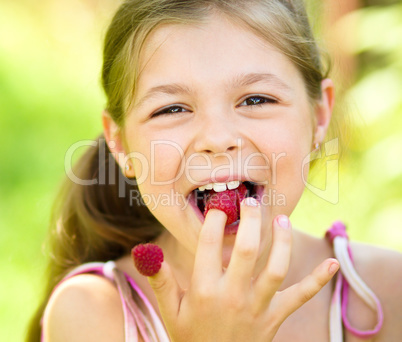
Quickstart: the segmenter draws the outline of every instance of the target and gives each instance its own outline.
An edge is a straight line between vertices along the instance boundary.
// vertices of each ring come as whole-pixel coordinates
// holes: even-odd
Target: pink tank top
[[[383,311],[379,300],[373,292],[364,282],[357,273],[353,264],[353,258],[351,249],[349,245],[349,240],[344,223],[340,221],[336,221],[326,233],[326,237],[333,246],[335,256],[340,264],[340,271],[337,275],[335,287],[331,303],[329,316],[330,342],[343,342],[343,327],[345,327],[350,333],[359,338],[370,338],[377,334],[381,329],[383,322]],[[377,314],[377,321],[376,326],[372,329],[363,331],[355,328],[351,325],[348,319],[347,314],[348,297],[349,287],[358,295],[360,299],[364,301],[367,306]]]
[[[342,222],[338,221],[326,232],[326,237],[333,246],[335,255],[341,266],[337,276],[335,288],[331,302],[329,316],[330,342],[344,342],[343,327],[358,338],[369,338],[378,333],[383,323],[383,314],[380,302],[376,296],[357,274],[354,268],[352,255],[347,236],[345,226]],[[62,281],[79,274],[90,273],[105,277],[112,281],[116,286],[119,292],[123,309],[125,325],[125,342],[137,342],[140,335],[144,342],[168,342],[169,338],[161,321],[149,301],[132,278],[118,269],[113,261],[104,263],[96,262],[83,264],[72,270]],[[351,326],[347,316],[348,292],[350,287],[377,315],[377,325],[371,330],[361,331]],[[41,341],[44,341],[42,333]]]
[[[109,261],[105,263],[99,262],[93,262],[80,265],[67,274],[57,286],[58,286],[64,281],[76,275],[90,273],[105,277],[112,281],[116,286],[120,295],[123,310],[124,318],[125,341],[130,342],[138,341],[139,335],[144,342],[168,342],[169,338],[161,321],[147,298],[132,278],[127,274],[119,270],[113,261]],[[41,342],[44,342],[43,330],[42,328]]]

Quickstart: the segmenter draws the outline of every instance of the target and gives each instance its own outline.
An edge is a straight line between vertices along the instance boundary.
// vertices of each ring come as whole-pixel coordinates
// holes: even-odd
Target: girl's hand
[[[191,284],[187,290],[180,289],[167,263],[163,263],[161,270],[154,276],[147,278],[158,300],[159,308],[170,337],[173,342],[202,341],[271,341],[282,323],[287,317],[315,295],[329,281],[339,268],[338,262],[333,259],[327,259],[299,283],[279,292],[278,289],[287,274],[291,251],[291,232],[290,223],[286,216],[280,215],[273,222],[273,241],[267,263],[256,279],[252,278],[260,244],[261,210],[260,206],[252,206],[245,204],[251,200],[244,200],[241,206],[241,220],[230,262],[226,271],[222,271],[222,245],[226,215],[218,210],[210,210],[206,218],[200,234]]]

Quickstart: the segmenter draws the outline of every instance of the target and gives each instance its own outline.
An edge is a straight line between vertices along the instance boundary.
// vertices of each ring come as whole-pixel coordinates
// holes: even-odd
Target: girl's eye
[[[251,96],[244,100],[240,105],[241,106],[249,106],[262,105],[266,103],[275,104],[279,102],[273,98],[266,97],[260,96]]]
[[[175,106],[166,107],[152,114],[152,117],[160,116],[163,115],[181,113],[189,111],[180,106],[174,105]]]

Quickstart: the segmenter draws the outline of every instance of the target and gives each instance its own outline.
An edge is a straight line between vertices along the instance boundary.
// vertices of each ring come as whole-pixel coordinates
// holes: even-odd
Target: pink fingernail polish
[[[248,197],[244,199],[243,204],[244,205],[252,207],[258,207],[260,205],[258,201],[254,198],[252,197]]]
[[[283,215],[280,215],[277,219],[277,221],[280,227],[288,229],[290,226],[289,220],[287,216]]]

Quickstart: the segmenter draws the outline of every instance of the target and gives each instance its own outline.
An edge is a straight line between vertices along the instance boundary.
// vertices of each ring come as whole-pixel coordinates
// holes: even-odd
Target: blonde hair
[[[277,48],[295,64],[303,77],[310,100],[313,102],[321,97],[321,81],[328,75],[328,70],[324,70],[319,51],[310,28],[303,1],[286,0],[137,0],[128,0],[123,3],[114,17],[110,26],[105,40],[102,82],[107,98],[107,110],[117,124],[124,125],[124,115],[128,110],[136,90],[136,82],[139,74],[138,65],[141,50],[148,35],[161,24],[182,24],[186,25],[200,23],[208,19],[213,12],[217,12],[248,28]]]

